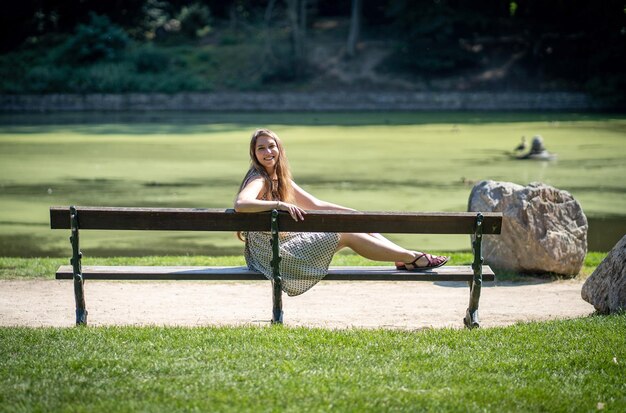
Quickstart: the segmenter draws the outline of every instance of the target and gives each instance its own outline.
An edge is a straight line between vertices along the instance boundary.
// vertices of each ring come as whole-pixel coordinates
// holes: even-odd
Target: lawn
[[[106,265],[110,266],[121,265],[139,266],[148,265],[172,266],[176,265],[189,266],[193,265],[208,266],[235,266],[246,265],[243,255],[233,256],[155,256],[133,257],[91,257],[83,258],[82,262],[83,266],[92,265]],[[44,257],[34,258],[0,257],[0,279],[53,279],[57,268],[61,265],[69,265],[69,258],[56,258]],[[380,262],[371,261],[354,254],[337,254],[330,265],[343,266],[356,266],[381,265]],[[581,280],[589,276],[606,256],[604,252],[589,252],[585,258],[583,266],[578,276]],[[438,254],[451,256],[449,265],[470,265],[473,261],[473,254],[465,252],[438,252]],[[514,274],[498,274],[498,279],[513,281],[518,279],[523,280],[528,278]]]
[[[0,328],[0,412],[60,411],[234,411],[348,411],[352,412],[375,411],[518,411],[583,412],[600,410],[617,412],[626,410],[626,314],[610,316],[594,316],[572,320],[522,324],[509,327],[478,330],[432,330],[410,331],[376,330],[331,330],[279,327],[195,328],[128,327],[86,328]]]
[[[624,228],[626,203],[626,160],[626,117],[594,114],[395,113],[171,114],[149,114],[141,115],[72,114],[0,115],[0,256],[66,256],[69,249],[68,232],[49,230],[48,206],[76,205],[231,208],[236,190],[247,168],[249,135],[256,127],[267,126],[277,131],[285,142],[296,182],[320,198],[362,210],[385,211],[465,211],[472,184],[483,179],[505,180],[523,184],[539,180],[572,192],[590,218],[612,217],[618,219],[605,230]],[[80,240],[86,256],[149,255],[240,255],[242,247],[232,234],[178,233],[120,233],[94,232]],[[391,235],[394,239],[413,249],[469,250],[468,236]],[[510,153],[523,135],[529,137],[542,135],[549,150],[558,154],[556,163],[512,160]]]

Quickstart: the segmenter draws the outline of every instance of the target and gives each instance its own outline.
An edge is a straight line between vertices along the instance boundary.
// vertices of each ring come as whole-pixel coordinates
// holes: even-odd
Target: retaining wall
[[[143,93],[113,94],[58,94],[36,95],[0,95],[0,111],[7,112],[86,111],[252,111],[256,112],[271,111],[376,111],[433,110],[437,111],[468,110],[494,111],[499,110],[532,111],[544,110],[575,111],[601,110],[606,108],[585,94],[569,92],[522,93],[508,92],[497,93],[491,92],[317,92],[309,93],[287,92],[276,93],[264,92],[218,92],[208,93],[147,94]]]

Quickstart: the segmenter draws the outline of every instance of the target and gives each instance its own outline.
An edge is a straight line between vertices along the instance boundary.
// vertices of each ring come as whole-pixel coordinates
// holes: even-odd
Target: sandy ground
[[[162,325],[175,326],[240,325],[268,325],[271,317],[271,290],[269,282],[202,282],[186,281],[140,282],[89,281],[84,285],[89,324],[94,326],[115,325]],[[298,297],[283,296],[285,326],[301,326],[331,328],[346,328],[350,327],[412,329],[449,327],[463,328],[462,320],[469,300],[469,288],[465,282],[322,282],[308,292]],[[534,280],[522,283],[484,283],[480,304],[481,327],[510,325],[519,322],[569,318],[588,315],[594,311],[593,306],[582,300],[580,293],[582,285],[581,281],[556,281],[550,282]],[[71,281],[59,280],[0,280],[0,326],[39,326],[71,327],[75,321],[73,289]]]

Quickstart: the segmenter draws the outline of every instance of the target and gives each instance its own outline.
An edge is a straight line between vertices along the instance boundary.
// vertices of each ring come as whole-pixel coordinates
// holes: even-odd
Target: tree
[[[306,57],[306,36],[307,14],[307,0],[287,0],[288,12],[288,18],[291,28],[291,33],[293,53],[293,58],[294,72],[296,77],[299,78],[303,77],[305,71]]]
[[[354,57],[356,54],[356,45],[358,41],[360,30],[361,20],[361,16],[362,0],[352,0],[351,13],[350,28],[347,43],[347,55],[350,57]]]

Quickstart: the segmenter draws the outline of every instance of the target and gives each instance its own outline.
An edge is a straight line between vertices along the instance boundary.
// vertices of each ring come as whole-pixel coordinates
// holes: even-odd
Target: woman
[[[444,265],[449,258],[404,249],[379,234],[353,233],[280,233],[280,251],[281,257],[280,270],[283,280],[283,289],[290,296],[302,294],[313,286],[327,274],[328,267],[335,252],[346,247],[350,248],[360,255],[371,260],[395,262],[397,269],[404,270],[429,269]],[[355,210],[317,199],[293,182],[284,148],[278,136],[268,129],[258,129],[252,136],[250,147],[251,166],[244,178],[234,205],[235,211],[246,213],[266,211],[274,209],[288,212],[295,221],[305,219],[306,210],[334,210],[353,211]],[[251,269],[261,272],[271,279],[272,275],[271,262],[270,232],[249,232],[245,234],[245,260]]]

